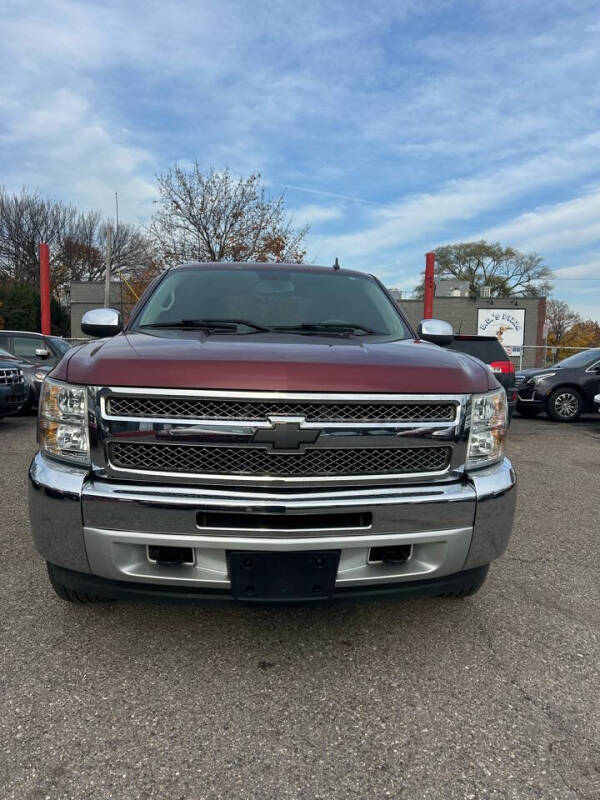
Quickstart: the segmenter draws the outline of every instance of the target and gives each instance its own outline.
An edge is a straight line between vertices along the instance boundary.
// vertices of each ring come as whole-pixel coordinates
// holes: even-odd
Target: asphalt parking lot
[[[417,599],[317,608],[194,607],[120,604],[80,607],[64,603],[54,596],[30,539],[26,500],[27,467],[35,448],[35,419],[17,417],[0,422],[2,650],[0,736],[0,797],[22,800],[134,798],[441,798],[594,798],[600,798],[600,417],[589,416],[572,426],[515,418],[508,446],[520,479],[516,527],[508,553],[493,566],[482,592],[466,600]]]

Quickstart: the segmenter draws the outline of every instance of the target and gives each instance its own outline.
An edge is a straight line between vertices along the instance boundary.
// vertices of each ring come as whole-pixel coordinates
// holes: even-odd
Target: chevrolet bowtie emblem
[[[307,429],[302,427],[300,422],[296,421],[276,421],[270,420],[272,427],[267,429],[259,429],[254,436],[253,442],[257,443],[270,444],[274,450],[299,450],[303,445],[312,444],[318,439],[320,432],[318,429]]]

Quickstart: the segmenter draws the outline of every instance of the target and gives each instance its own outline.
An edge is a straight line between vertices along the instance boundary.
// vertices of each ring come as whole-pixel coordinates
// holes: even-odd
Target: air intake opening
[[[380,563],[396,565],[404,564],[411,557],[412,545],[397,545],[395,546],[387,546],[371,548],[369,554],[369,563]]]
[[[148,546],[148,560],[161,566],[178,566],[186,564],[190,565],[194,563],[194,554],[192,548],[164,546]]]
[[[372,512],[342,512],[310,514],[267,513],[216,511],[198,511],[197,518],[198,528],[231,529],[282,530],[334,530],[364,528],[369,528],[372,524]]]

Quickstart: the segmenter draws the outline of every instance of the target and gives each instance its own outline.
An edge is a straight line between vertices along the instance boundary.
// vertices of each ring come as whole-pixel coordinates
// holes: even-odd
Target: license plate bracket
[[[269,601],[307,601],[329,599],[333,594],[340,556],[340,550],[320,551],[267,552],[259,551],[229,551],[227,555],[232,592],[236,599],[252,602]]]

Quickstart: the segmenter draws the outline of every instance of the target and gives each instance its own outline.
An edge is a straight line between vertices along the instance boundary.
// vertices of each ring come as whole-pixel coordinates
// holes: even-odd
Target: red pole
[[[435,253],[429,251],[426,255],[425,282],[424,305],[424,319],[431,319],[433,316],[433,304],[435,284],[434,278],[435,260]]]
[[[47,336],[51,334],[50,286],[50,270],[49,247],[47,243],[41,243],[39,247],[40,273],[40,292],[41,314],[41,333]]]

